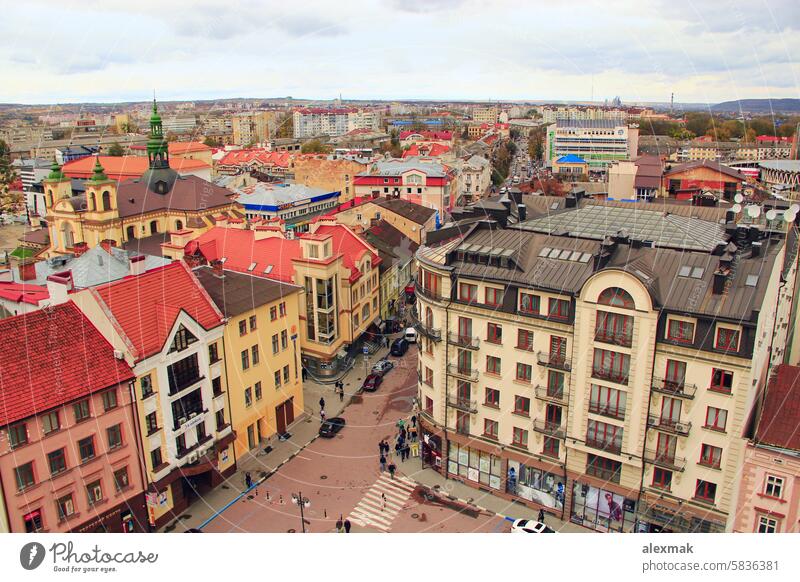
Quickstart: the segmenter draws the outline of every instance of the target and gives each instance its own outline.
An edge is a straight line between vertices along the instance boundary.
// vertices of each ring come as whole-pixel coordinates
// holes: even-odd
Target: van
[[[404,337],[409,343],[416,343],[417,339],[417,331],[412,327],[408,327],[405,332]]]

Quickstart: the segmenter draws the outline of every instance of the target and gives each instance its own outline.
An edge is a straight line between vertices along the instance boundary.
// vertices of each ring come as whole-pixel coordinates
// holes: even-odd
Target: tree
[[[203,143],[207,146],[212,147],[218,147],[220,144],[218,140],[210,136],[209,136],[204,139]]]
[[[712,118],[710,114],[702,112],[688,112],[686,115],[686,129],[697,135],[706,135],[712,124]]]
[[[327,153],[330,151],[330,147],[328,145],[324,144],[318,139],[313,139],[301,145],[301,153]]]
[[[124,155],[124,149],[119,142],[115,142],[108,148],[107,155],[116,157],[120,157]]]
[[[0,195],[7,196],[12,184],[17,178],[16,172],[11,164],[10,153],[10,149],[4,140],[0,139]]]
[[[278,121],[275,133],[275,138],[293,138],[294,136],[293,116],[290,112],[281,117]]]

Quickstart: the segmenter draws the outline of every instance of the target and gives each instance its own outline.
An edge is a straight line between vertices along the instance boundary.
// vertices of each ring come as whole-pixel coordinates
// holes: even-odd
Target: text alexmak
[[[642,552],[645,554],[657,553],[666,554],[674,554],[679,553],[681,554],[694,553],[693,546],[689,543],[681,545],[656,545],[651,543],[644,546]]]

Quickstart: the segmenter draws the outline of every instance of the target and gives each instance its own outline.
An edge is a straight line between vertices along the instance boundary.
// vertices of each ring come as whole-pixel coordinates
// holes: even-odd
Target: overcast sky
[[[517,100],[530,99],[601,100],[619,95],[623,101],[667,101],[674,90],[676,101],[712,103],[737,98],[800,97],[800,9],[798,0],[569,0],[565,1],[457,0],[276,1],[266,0],[27,0],[4,3],[0,29],[0,102],[47,103],[59,102],[145,100],[155,91],[161,99],[205,99],[239,97],[343,98]]]

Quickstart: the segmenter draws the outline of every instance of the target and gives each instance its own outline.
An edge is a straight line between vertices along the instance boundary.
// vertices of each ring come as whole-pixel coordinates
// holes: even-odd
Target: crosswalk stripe
[[[362,502],[375,507],[380,511],[385,513],[389,512],[395,515],[404,507],[401,505],[396,503],[392,503],[387,500],[385,509],[383,509],[383,503],[382,499],[378,498],[370,497],[365,497]]]
[[[390,515],[393,519],[399,512],[399,508],[395,509],[388,506],[384,510],[380,500],[371,500],[363,499],[356,507],[365,510],[374,511],[378,515]]]
[[[408,497],[412,493],[413,489],[410,489],[404,486],[394,484],[390,483],[383,483],[379,485],[383,490],[388,491],[395,493],[404,497]]]
[[[371,517],[363,514],[355,514],[357,519],[361,520],[364,524],[381,529],[388,532],[389,526],[378,522]]]
[[[379,479],[376,485],[380,484],[381,485],[390,487],[400,489],[405,493],[410,493],[416,488],[404,482],[397,480],[392,480],[389,478],[386,479]]]
[[[351,512],[348,518],[363,527],[369,526],[384,532],[388,532],[394,520],[403,509],[417,485],[412,480],[396,474],[394,480],[388,475],[383,473],[378,478],[364,493],[361,499]]]
[[[376,485],[366,493],[371,493],[376,494],[380,497],[381,493],[385,494],[388,498],[395,499],[401,502],[405,501],[409,496],[407,492],[401,492],[395,489],[383,486]]]
[[[366,510],[363,508],[356,508],[362,515],[371,520],[386,527],[390,527],[391,524],[395,516],[389,517],[384,517],[380,515],[380,510]]]

